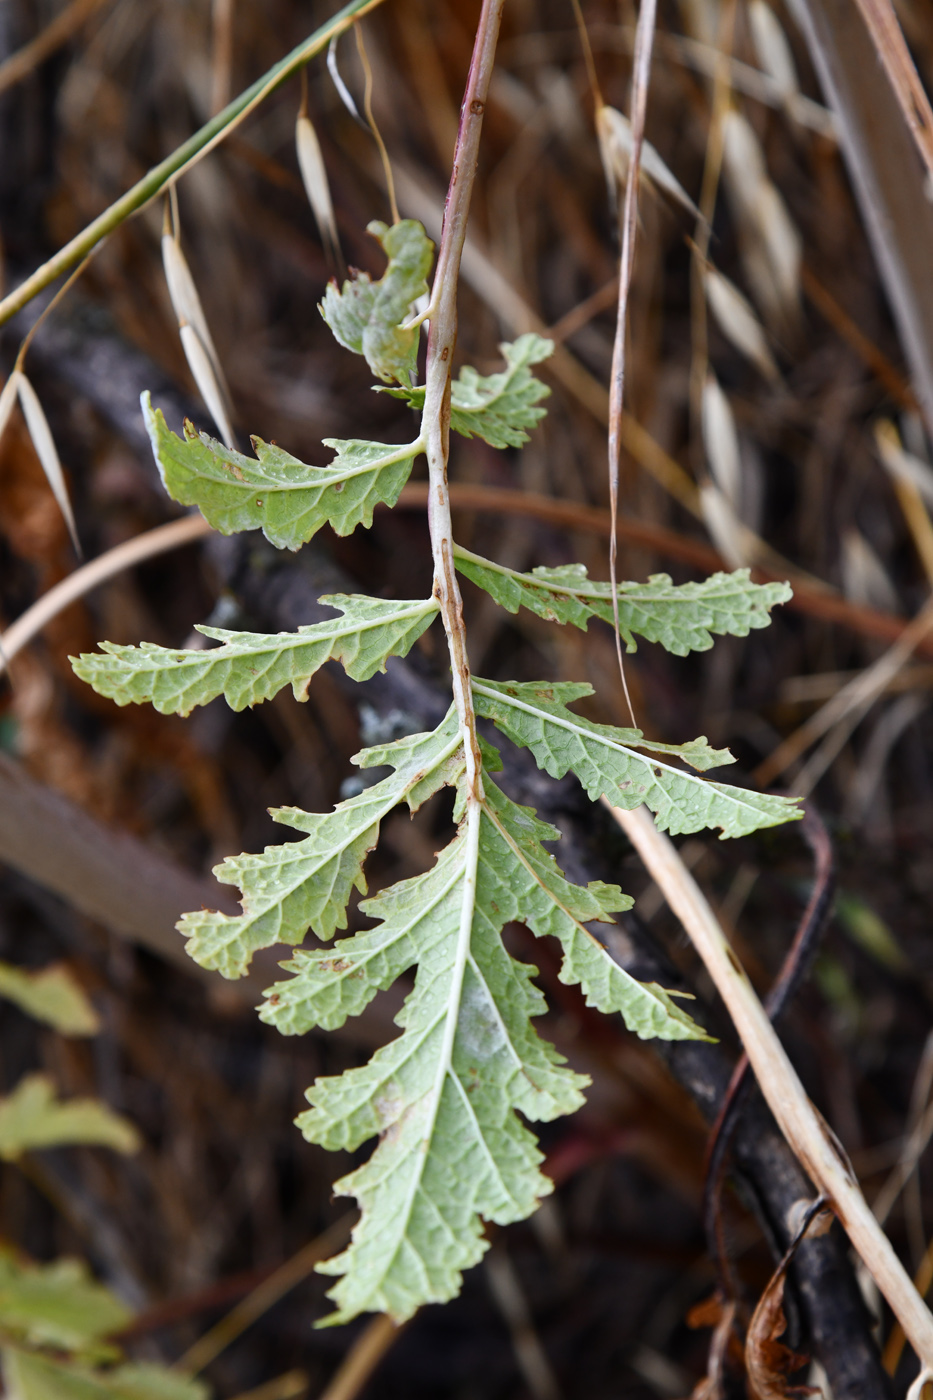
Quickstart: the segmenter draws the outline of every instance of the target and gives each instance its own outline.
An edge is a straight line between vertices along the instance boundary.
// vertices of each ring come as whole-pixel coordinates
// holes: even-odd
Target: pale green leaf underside
[[[131,1123],[97,1099],[77,1098],[66,1101],[56,1100],[54,1084],[43,1074],[32,1074],[25,1077],[8,1096],[0,1100],[0,1158],[13,1161],[25,1152],[59,1146],[80,1144],[105,1146],[124,1153],[132,1153],[140,1147],[139,1133]]]
[[[305,839],[267,848],[261,855],[244,855],[226,860],[213,871],[221,882],[240,886],[243,912],[236,916],[203,910],[185,914],[177,926],[188,939],[187,951],[196,962],[229,978],[244,976],[254,952],[277,943],[299,944],[310,928],[317,936],[328,940],[337,929],[346,927],[346,909],[353,887],[366,891],[362,864],[377,842],[381,820],[403,800],[413,809],[454,776],[461,761],[458,723],[453,710],[435,733],[410,736],[379,749],[377,762],[394,765],[396,772],[325,814],[309,814],[294,808],[272,810],[275,820],[305,834]],[[369,750],[358,757],[368,767]]]
[[[13,1347],[3,1347],[2,1352],[4,1381],[7,1393],[21,1400],[208,1400],[211,1393],[205,1382],[187,1377],[150,1363],[129,1363],[103,1370],[93,1370]]]
[[[185,440],[170,432],[160,411],[153,411],[148,394],[142,396],[144,416],[158,467],[167,493],[180,504],[197,506],[210,525],[225,535],[260,528],[274,546],[296,550],[327,523],[340,535],[350,534],[359,524],[370,527],[376,504],[394,505],[422,446],[420,441],[399,446],[353,440],[324,439],[324,445],[336,451],[335,460],[326,468],[309,466],[277,446],[253,438],[257,458],[249,458],[185,424]]]
[[[331,1292],[339,1311],[328,1321],[345,1321],[362,1311],[384,1311],[404,1319],[425,1302],[446,1300],[458,1291],[462,1271],[482,1257],[482,1219],[503,1223],[526,1217],[552,1185],[539,1172],[541,1157],[533,1137],[518,1117],[543,1122],[578,1108],[586,1081],[566,1068],[557,1052],[535,1034],[530,1020],[546,1007],[532,980],[536,969],[514,961],[502,945],[504,923],[520,919],[537,934],[557,936],[564,950],[563,981],[580,983],[589,1001],[607,1011],[620,1011],[638,1034],[693,1039],[704,1034],[661,988],[641,986],[623,972],[583,925],[631,903],[617,888],[597,882],[584,889],[570,884],[540,843],[559,834],[503,795],[487,776],[474,841],[469,817],[429,873],[390,888],[361,906],[378,925],[327,950],[299,951],[288,967],[296,976],[271,988],[260,1016],[287,1033],[340,1024],[411,966],[417,965],[415,986],[398,1018],[404,1032],[362,1067],[316,1083],[308,1093],[312,1108],[297,1120],[307,1138],[330,1149],[353,1149],[377,1134],[383,1139],[368,1163],[335,1186],[358,1199],[363,1213],[349,1249],[321,1269],[344,1277]]]
[[[590,691],[589,687],[527,683],[500,684],[474,679],[473,688],[477,712],[492,720],[514,742],[531,750],[539,766],[556,778],[572,770],[594,800],[605,795],[613,805],[629,809],[645,804],[655,813],[659,827],[674,834],[694,832],[705,828],[721,827],[723,838],[745,835],[758,829],[802,817],[801,809],[793,800],[708,781],[636,751],[635,745],[648,748],[638,732],[597,724],[572,713],[566,705]],[[693,741],[694,758],[702,741]]]
[[[29,1015],[66,1035],[88,1036],[97,1034],[100,1028],[99,1017],[79,982],[65,965],[53,965],[39,970],[27,969],[0,961],[0,996],[9,999]]]
[[[421,224],[411,220],[402,220],[390,228],[378,220],[368,224],[368,231],[380,243],[389,262],[383,278],[374,282],[367,273],[357,273],[339,290],[334,282],[328,286],[319,309],[338,342],[353,352],[364,355],[373,373],[386,382],[396,380],[407,386],[415,369],[419,334],[419,328],[403,329],[401,323],[410,319],[414,303],[428,291],[427,278],[432,262],[434,245],[427,237]]]
[[[340,611],[342,617],[299,628],[296,632],[269,635],[229,631],[202,625],[197,630],[222,645],[208,649],[171,650],[147,642],[138,647],[103,642],[101,651],[71,659],[76,675],[119,705],[150,702],[162,713],[188,714],[195,706],[205,705],[221,694],[235,711],[268,699],[290,684],[296,699],[305,700],[310,679],[326,661],[340,661],[351,678],[362,682],[384,668],[388,655],[405,655],[434,619],[437,601],[390,601],[351,595],[322,596],[319,602]]]
[[[546,409],[537,405],[550,394],[550,389],[533,375],[530,367],[549,357],[555,348],[553,342],[529,332],[513,343],[503,343],[499,347],[506,361],[506,370],[484,377],[471,367],[465,366],[451,386],[451,429],[466,437],[478,436],[495,448],[518,447],[527,442],[529,433],[546,413]],[[388,391],[406,400],[419,411],[424,408],[425,392],[423,387]]]
[[[703,581],[674,586],[668,574],[653,575],[646,584],[621,582],[618,591],[620,630],[630,652],[636,650],[635,634],[662,645],[677,656],[711,648],[714,634],[746,637],[750,630],[768,626],[770,608],[789,599],[792,591],[787,583],[754,584],[747,568],[730,573],[717,573]],[[585,628],[593,615],[613,625],[611,584],[589,579],[584,565],[537,569],[525,574],[499,566],[456,545],[455,560],[457,569],[513,614],[522,606],[548,620]]]

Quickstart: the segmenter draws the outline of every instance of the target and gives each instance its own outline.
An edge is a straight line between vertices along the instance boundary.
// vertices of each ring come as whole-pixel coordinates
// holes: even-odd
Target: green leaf
[[[2,1350],[4,1383],[8,1394],[19,1400],[209,1400],[210,1390],[206,1384],[153,1364],[128,1363],[106,1370],[92,1370],[12,1347],[6,1347]]]
[[[97,1099],[77,1098],[65,1102],[56,1099],[53,1082],[43,1074],[31,1074],[22,1079],[10,1095],[0,1100],[0,1159],[13,1161],[27,1151],[59,1146],[81,1144],[106,1146],[123,1153],[134,1153],[140,1146],[139,1134],[131,1122]]]
[[[12,1001],[29,1015],[66,1035],[91,1036],[100,1032],[100,1020],[85,992],[70,970],[63,964],[52,965],[37,971],[28,970],[5,962],[0,962],[0,995]]]
[[[30,1346],[46,1346],[96,1359],[113,1354],[113,1348],[103,1344],[106,1337],[126,1326],[132,1318],[132,1312],[105,1287],[93,1280],[84,1262],[74,1259],[62,1259],[44,1266],[22,1261],[7,1249],[0,1252],[0,1333]]]
[[[462,761],[459,725],[453,709],[434,733],[414,735],[356,756],[363,766],[393,765],[395,773],[337,806],[331,814],[308,814],[295,808],[275,809],[271,813],[276,820],[306,834],[304,840],[266,848],[262,855],[243,855],[227,860],[213,870],[219,881],[241,887],[243,914],[234,916],[203,910],[185,914],[177,927],[188,937],[187,951],[196,962],[229,978],[244,976],[254,952],[277,943],[299,944],[310,928],[319,937],[329,940],[337,929],[346,927],[346,907],[353,888],[366,890],[362,864],[377,840],[381,820],[403,800],[413,810],[455,775]]]
[[[371,222],[366,230],[378,240],[388,260],[386,272],[380,280],[373,282],[367,273],[357,273],[338,290],[334,281],[329,285],[319,309],[339,343],[355,353],[364,355],[373,373],[386,382],[396,380],[408,386],[416,368],[419,328],[403,329],[401,323],[410,319],[414,303],[428,292],[427,277],[432,264],[434,246],[421,224],[413,220],[402,220],[390,228],[380,221]]]
[[[421,441],[399,446],[351,440],[325,439],[323,444],[337,452],[333,463],[327,468],[310,467],[277,446],[253,438],[257,459],[242,455],[197,430],[186,420],[184,441],[170,431],[160,410],[153,411],[148,393],[141,402],[157,465],[168,494],[183,505],[197,505],[210,525],[225,534],[260,528],[275,547],[296,550],[327,523],[340,535],[350,534],[360,523],[369,528],[376,504],[394,505],[422,446]]]
[[[630,652],[636,651],[635,633],[677,655],[710,649],[714,635],[747,636],[750,630],[769,626],[769,609],[788,600],[793,592],[787,583],[754,584],[747,568],[730,573],[717,573],[703,581],[674,586],[668,574],[653,575],[646,584],[620,582],[618,590],[620,630]],[[513,614],[523,606],[544,619],[585,628],[593,615],[613,625],[611,584],[589,579],[584,565],[534,569],[530,574],[517,573],[455,545],[455,567]]]
[[[466,437],[478,436],[495,448],[518,447],[527,441],[529,432],[547,412],[537,405],[550,394],[550,389],[533,375],[530,367],[546,359],[553,353],[555,343],[529,332],[513,343],[503,343],[499,347],[506,361],[507,369],[489,376],[481,376],[473,367],[465,366],[451,386],[451,428]],[[414,409],[423,410],[425,398],[424,387],[390,391],[394,396],[407,400]]]
[[[298,628],[297,632],[269,635],[229,631],[202,625],[196,630],[223,645],[208,649],[171,650],[145,642],[139,647],[102,642],[101,651],[71,659],[76,674],[100,693],[123,705],[148,701],[162,713],[185,714],[223,694],[234,711],[269,699],[290,683],[296,700],[305,701],[310,678],[327,660],[339,660],[352,678],[361,682],[384,668],[388,655],[405,655],[434,619],[438,605],[436,600],[396,602],[349,595],[322,596],[320,602],[341,612],[340,618]]]
[[[473,690],[477,713],[491,719],[514,743],[530,749],[540,767],[558,779],[573,770],[593,800],[605,795],[614,805],[629,809],[645,804],[656,814],[659,827],[674,834],[694,832],[709,827],[721,827],[723,839],[803,817],[795,800],[710,782],[637,752],[636,748],[661,748],[643,741],[640,731],[597,724],[572,713],[566,705],[593,691],[589,686],[558,684],[516,683],[500,684],[474,679]],[[684,747],[684,754],[706,765],[705,755],[717,755],[702,739]],[[665,746],[662,751],[675,754],[677,749]]]
[[[336,1026],[411,966],[418,966],[414,988],[397,1019],[404,1032],[362,1067],[316,1083],[307,1093],[312,1107],[297,1120],[307,1138],[330,1149],[353,1150],[371,1136],[382,1140],[368,1163],[335,1185],[338,1192],[356,1196],[363,1212],[349,1248],[320,1271],[344,1276],[331,1292],[339,1310],[327,1321],[342,1322],[370,1309],[404,1320],[423,1304],[455,1295],[464,1269],[477,1262],[486,1248],[481,1220],[506,1223],[529,1215],[552,1184],[539,1172],[541,1153],[517,1112],[530,1121],[547,1121],[579,1107],[587,1080],[569,1070],[556,1050],[537,1036],[531,1022],[546,1006],[532,980],[536,970],[510,957],[500,936],[507,921],[522,920],[537,934],[557,936],[565,952],[563,980],[581,983],[590,1003],[621,1012],[638,1034],[701,1039],[704,1034],[660,988],[640,986],[617,966],[584,925],[632,903],[617,888],[596,882],[584,889],[570,884],[540,843],[559,834],[503,795],[485,773],[483,803],[470,803],[458,834],[426,874],[393,886],[360,906],[378,925],[325,950],[301,951],[288,966],[297,976],[270,989],[260,1016],[289,1034],[317,1025]]]

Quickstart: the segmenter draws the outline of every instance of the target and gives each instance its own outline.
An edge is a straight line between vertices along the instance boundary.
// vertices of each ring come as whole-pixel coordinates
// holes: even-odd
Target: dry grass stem
[[[184,517],[153,529],[124,542],[76,570],[44,594],[13,623],[0,637],[0,674],[9,661],[67,607],[87,594],[104,582],[143,561],[189,544],[210,533],[210,528],[202,516],[198,514]]]
[[[933,1318],[875,1219],[838,1144],[808,1098],[773,1027],[706,900],[669,838],[658,830],[646,808],[629,811],[617,809],[604,799],[615,820],[632,842],[698,952],[732,1018],[762,1092],[783,1133],[816,1188],[825,1195],[870,1274],[891,1307],[923,1365],[933,1365]]]

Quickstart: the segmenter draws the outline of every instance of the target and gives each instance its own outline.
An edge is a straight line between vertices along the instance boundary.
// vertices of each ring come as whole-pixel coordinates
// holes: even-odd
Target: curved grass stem
[[[87,256],[98,243],[144,207],[221,142],[263,101],[358,18],[381,4],[383,0],[350,0],[339,12],[230,103],[164,160],[154,167],[138,182],[0,302],[0,326],[7,321],[45,288]]]

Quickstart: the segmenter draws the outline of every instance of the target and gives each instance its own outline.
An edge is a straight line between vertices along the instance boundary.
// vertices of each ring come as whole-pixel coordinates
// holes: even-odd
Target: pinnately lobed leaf
[[[684,656],[691,652],[712,648],[714,635],[747,636],[750,630],[769,626],[769,609],[790,599],[792,591],[787,583],[753,584],[748,568],[728,573],[718,572],[705,580],[676,586],[667,574],[654,575],[644,584],[621,582],[618,587],[620,630],[630,652],[636,650],[635,633],[675,654]],[[590,617],[596,616],[613,625],[611,584],[589,579],[584,565],[534,569],[531,573],[519,573],[455,546],[455,561],[457,569],[513,614],[522,606],[548,620],[573,624],[585,630]]]
[[[359,524],[370,527],[376,504],[394,505],[422,446],[421,441],[399,446],[351,440],[325,439],[323,444],[337,453],[330,467],[310,467],[277,446],[253,438],[256,459],[231,450],[186,422],[184,441],[168,429],[161,411],[153,410],[148,393],[142,396],[144,416],[158,467],[168,495],[183,505],[196,505],[212,527],[225,534],[260,528],[275,547],[296,550],[327,523],[338,535],[349,535]]]
[[[473,679],[476,712],[492,720],[512,741],[531,750],[539,766],[558,779],[573,770],[593,800],[605,795],[611,803],[630,810],[644,803],[655,813],[659,827],[676,835],[719,826],[722,830],[721,839],[749,834],[755,830],[803,817],[801,808],[791,799],[710,782],[636,751],[637,747],[652,749],[637,730],[626,730],[598,724],[572,713],[566,705],[592,692],[591,686],[537,683],[497,683]],[[700,739],[680,752],[689,761],[701,757],[700,767],[709,766],[708,755],[719,756]],[[672,745],[660,751],[678,753]]]
[[[529,1121],[547,1121],[579,1107],[587,1080],[569,1070],[556,1050],[536,1035],[531,1020],[545,1010],[545,1000],[531,980],[536,970],[511,958],[501,940],[504,924],[519,919],[537,934],[558,937],[564,952],[563,981],[580,984],[590,1004],[621,1013],[636,1034],[674,1039],[704,1038],[704,1033],[660,987],[640,985],[620,969],[584,923],[605,920],[632,902],[615,887],[596,882],[583,889],[568,882],[542,844],[559,833],[507,798],[488,777],[484,775],[485,796],[431,870],[365,901],[361,910],[379,923],[329,950],[301,950],[285,968],[296,975],[270,988],[260,1016],[286,1033],[301,1033],[315,1025],[338,1026],[410,967],[417,966],[415,985],[397,1019],[404,1032],[362,1067],[316,1083],[307,1093],[312,1107],[297,1120],[307,1138],[329,1149],[354,1150],[372,1136],[382,1139],[369,1162],[336,1185],[339,1192],[357,1197],[363,1213],[349,1249],[320,1269],[343,1277],[331,1292],[339,1310],[327,1321],[344,1322],[365,1310],[382,1311],[401,1321],[426,1302],[447,1300],[458,1291],[463,1270],[478,1261],[485,1249],[481,1220],[503,1223],[526,1217],[552,1185],[539,1171],[541,1153],[516,1111]]]
[[[350,677],[361,682],[384,668],[388,655],[405,655],[437,615],[437,600],[398,602],[351,595],[322,596],[320,603],[338,609],[342,617],[298,628],[297,632],[268,635],[229,631],[204,625],[196,629],[221,645],[213,648],[174,650],[147,643],[137,647],[104,642],[101,651],[70,659],[76,674],[100,693],[120,704],[150,702],[162,713],[186,714],[222,694],[235,711],[271,698],[289,684],[297,700],[305,701],[311,676],[328,660],[340,661]]]
[[[338,342],[346,348],[365,357],[372,372],[386,382],[397,381],[406,386],[411,384],[416,365],[419,327],[404,328],[402,324],[410,318],[414,303],[428,292],[427,275],[431,268],[434,246],[420,223],[407,218],[390,227],[379,221],[370,222],[367,231],[380,243],[389,263],[383,277],[374,282],[367,273],[356,273],[339,291],[334,281],[329,285],[319,309]]]
[[[187,951],[195,961],[232,979],[245,975],[253,953],[276,943],[299,944],[310,928],[319,938],[330,939],[338,928],[346,928],[346,906],[353,888],[367,889],[361,866],[378,839],[380,821],[403,800],[413,810],[454,776],[462,760],[459,729],[453,709],[434,733],[410,736],[378,750],[380,763],[393,765],[396,772],[325,814],[309,814],[294,808],[271,810],[274,819],[305,834],[305,840],[267,847],[262,855],[244,855],[226,860],[213,870],[219,881],[241,887],[243,914],[235,916],[204,910],[184,914],[177,928],[188,937]]]
[[[550,389],[532,374],[530,367],[548,358],[554,351],[554,342],[528,332],[513,343],[502,343],[499,348],[506,361],[506,370],[483,377],[473,367],[465,366],[451,386],[451,428],[467,438],[478,436],[495,448],[518,447],[527,442],[529,433],[547,412],[539,403],[550,394]],[[425,398],[424,387],[386,391],[405,400],[416,410],[423,409]]]

